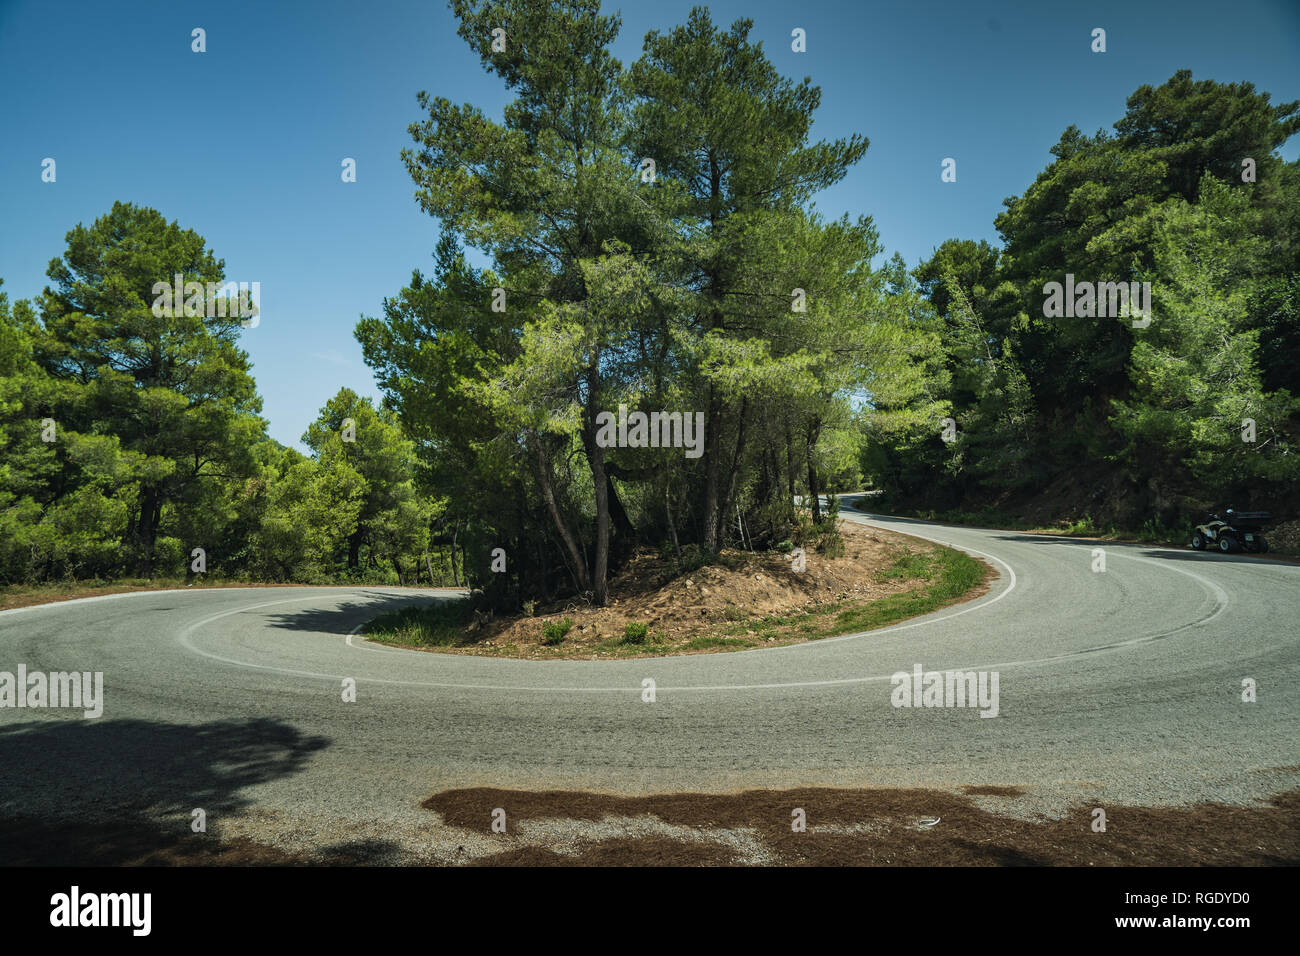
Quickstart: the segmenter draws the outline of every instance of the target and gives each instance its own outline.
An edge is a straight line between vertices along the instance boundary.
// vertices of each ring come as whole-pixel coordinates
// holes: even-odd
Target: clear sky
[[[498,119],[507,95],[456,35],[451,11],[439,0],[0,0],[0,275],[11,300],[38,294],[50,259],[63,253],[68,229],[106,213],[116,199],[153,207],[204,236],[233,280],[261,283],[261,322],[244,334],[273,438],[293,445],[327,399],[342,386],[378,395],[351,332],[360,314],[379,315],[383,296],[396,294],[416,267],[429,272],[439,225],[419,210],[399,153],[410,141],[407,126],[420,117],[414,95],[420,90],[475,104]],[[796,80],[808,75],[824,92],[813,135],[830,139],[860,132],[872,141],[866,157],[842,183],[818,197],[822,213],[873,216],[886,246],[914,265],[947,237],[997,239],[992,223],[1005,197],[1021,193],[1051,158],[1048,151],[1071,122],[1090,133],[1119,119],[1129,92],[1189,67],[1197,80],[1250,81],[1281,103],[1300,98],[1300,0],[1098,0],[1084,4],[1048,0],[722,0],[707,4],[719,26],[746,15],[777,69]],[[604,8],[624,15],[615,54],[626,63],[638,57],[644,32],[684,22],[690,0],[610,1]],[[791,52],[790,34],[798,26],[807,32],[807,53]],[[957,183],[940,182],[940,162],[957,159]],[[357,160],[357,183],[341,182],[342,158]],[[1094,27],[1106,29],[1107,53],[1089,51]],[[207,53],[190,51],[194,27],[206,29]],[[41,162],[56,159],[57,182],[41,182]],[[1281,150],[1288,161],[1300,154],[1300,136]]]

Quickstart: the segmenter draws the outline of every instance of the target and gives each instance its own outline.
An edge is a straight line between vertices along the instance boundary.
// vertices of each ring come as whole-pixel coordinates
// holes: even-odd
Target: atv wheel
[[[1206,546],[1206,542],[1204,538],[1200,533],[1197,533],[1192,536],[1191,543],[1192,548],[1199,551],[1205,550]]]
[[[1221,553],[1229,553],[1237,551],[1239,547],[1237,540],[1233,535],[1220,535],[1218,543],[1218,547]]]

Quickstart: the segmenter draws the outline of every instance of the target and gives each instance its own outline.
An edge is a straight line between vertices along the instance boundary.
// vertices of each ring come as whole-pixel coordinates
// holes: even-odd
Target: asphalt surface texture
[[[92,719],[73,709],[0,708],[0,815],[46,821],[132,814],[184,831],[199,808],[214,832],[302,852],[381,840],[435,856],[467,841],[463,832],[432,826],[422,800],[458,787],[584,791],[634,795],[813,786],[884,788],[1018,787],[1017,813],[1051,815],[1088,801],[1171,808],[1209,801],[1249,806],[1300,785],[1300,565],[1258,558],[950,526],[859,512],[845,506],[842,517],[958,547],[988,562],[999,573],[984,596],[887,628],[784,647],[628,661],[518,661],[387,648],[354,633],[377,613],[431,598],[431,592],[378,587],[225,589],[143,592],[0,612],[0,672],[103,672],[103,714]],[[997,717],[988,718],[976,707],[898,707],[892,674],[924,670],[998,672]],[[1254,682],[1256,700],[1243,702],[1243,681]],[[344,700],[345,681],[355,681],[355,702]]]

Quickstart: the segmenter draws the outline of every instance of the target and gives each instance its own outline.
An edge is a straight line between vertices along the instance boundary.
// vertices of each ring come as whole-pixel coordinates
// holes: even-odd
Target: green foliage
[[[793,542],[806,549],[810,549],[831,558],[841,557],[845,552],[845,546],[839,527],[840,520],[832,508],[827,515],[819,519],[815,519],[805,512],[798,512],[793,531]]]
[[[903,578],[916,577],[924,580],[927,584],[921,589],[888,596],[863,606],[845,611],[836,616],[832,634],[872,629],[903,619],[930,612],[964,595],[983,580],[986,569],[983,564],[961,551],[943,546],[924,556],[925,568],[912,561],[900,569],[897,562],[890,571],[897,570],[897,576]]]
[[[224,268],[199,235],[149,209],[117,202],[109,214],[67,233],[67,250],[47,271],[54,283],[33,305],[0,297],[0,583],[188,574],[194,548],[204,549],[207,572],[215,577],[314,582],[337,580],[345,573],[384,583],[406,583],[421,573],[442,583],[429,558],[430,529],[442,506],[439,498],[418,493],[413,445],[402,434],[394,415],[343,389],[305,436],[314,458],[281,447],[267,437],[246,353],[237,346],[241,321],[229,308],[192,315],[155,301],[155,283],[170,287],[176,273],[185,281],[221,284]],[[344,415],[358,420],[357,442],[341,443],[336,426]]]
[[[691,543],[683,546],[680,558],[674,561],[670,561],[666,568],[661,572],[661,581],[665,583],[683,575],[691,573],[710,563],[710,556],[697,544]]]
[[[708,635],[694,638],[684,645],[684,650],[709,650],[717,648],[745,648],[753,646],[753,642],[744,639]]]
[[[544,645],[552,646],[560,644],[574,624],[570,618],[566,617],[558,621],[545,621],[542,629]]]
[[[858,482],[863,392],[901,404],[914,400],[926,383],[911,361],[934,346],[934,331],[917,328],[870,264],[882,249],[870,219],[826,221],[811,208],[814,193],[839,181],[866,152],[867,139],[810,140],[820,90],[782,78],[750,35],[747,19],[720,30],[701,7],[676,29],[646,36],[642,56],[626,69],[608,53],[620,23],[586,0],[455,0],[461,35],[515,96],[496,123],[476,107],[421,93],[427,117],[411,129],[416,145],[403,153],[420,205],[443,224],[432,278],[417,274],[377,318],[362,319],[356,334],[390,406],[419,447],[431,488],[448,499],[482,541],[516,541],[509,572],[484,582],[493,602],[551,599],[560,586],[604,604],[609,576],[641,541],[668,541],[674,563],[667,576],[688,572],[730,543],[750,550],[790,536],[794,495]],[[702,445],[688,458],[681,449],[602,444],[598,421],[622,407],[703,415]],[[459,239],[487,253],[492,267],[480,273],[466,266]],[[505,21],[517,39],[504,54],[490,49],[491,28]],[[641,157],[655,157],[654,177],[642,180]]]
[[[1212,501],[1256,501],[1282,514],[1300,510],[1296,447],[1300,434],[1297,286],[1300,256],[1300,164],[1283,162],[1275,150],[1300,128],[1300,101],[1275,106],[1250,84],[1197,81],[1181,70],[1163,85],[1137,89],[1114,130],[1089,137],[1070,126],[1052,150],[1054,159],[1021,196],[1010,198],[996,222],[1006,247],[949,239],[913,274],[933,313],[911,308],[923,326],[939,329],[941,361],[914,359],[932,403],[879,401],[867,422],[860,462],[868,481],[887,492],[877,506],[968,510],[994,502],[1009,512],[1050,487],[1067,490],[1052,503],[1075,518],[1086,509],[1126,528],[1174,527]],[[1086,282],[1150,282],[1154,311],[1147,327],[1133,327],[1132,316],[1045,318],[1044,283],[1064,281],[1067,272]],[[1253,159],[1257,182],[1243,181],[1243,159]],[[890,287],[901,298],[912,293],[897,276]],[[949,442],[941,434],[945,416],[956,426]],[[1254,422],[1255,438],[1242,440],[1248,419]]]
[[[1246,319],[1253,286],[1248,273],[1264,249],[1249,229],[1249,197],[1207,176],[1195,206],[1177,198],[1169,201],[1155,230],[1154,267],[1162,279],[1159,317],[1131,350],[1131,397],[1113,402],[1116,429],[1129,441],[1122,454],[1133,460],[1145,460],[1169,473],[1185,469],[1206,488],[1219,489],[1260,480],[1291,483],[1300,478],[1300,457],[1292,430],[1300,402],[1286,391],[1264,392],[1256,358],[1259,331],[1248,327]],[[1255,422],[1255,441],[1242,441],[1243,419]]]
[[[634,644],[641,644],[645,642],[649,631],[649,625],[645,623],[635,622],[628,622],[625,626],[623,639],[625,643]]]
[[[908,553],[897,559],[889,566],[878,572],[876,576],[879,581],[902,580],[919,577],[926,578],[932,576],[933,554],[913,553]]]
[[[154,309],[154,283],[170,284],[175,273],[187,281],[222,283],[222,266],[197,234],[166,221],[156,211],[118,202],[107,215],[68,232],[66,254],[52,261],[48,273],[54,284],[39,297],[35,311],[27,302],[0,307],[0,448],[6,461],[1,503],[8,545],[0,553],[0,581],[183,572],[190,547],[206,547],[219,562],[225,533],[220,502],[253,467],[250,449],[264,429],[246,355],[236,344],[240,326],[235,315],[187,316],[182,309]]]
[[[363,633],[368,639],[382,643],[419,647],[440,647],[462,645],[470,642],[464,630],[469,622],[472,609],[470,602],[465,600],[443,600],[420,606],[411,606],[381,615],[364,626]]]
[[[604,604],[609,580],[642,542],[662,542],[663,582],[722,560],[727,547],[843,553],[844,543],[818,498],[866,481],[888,493],[879,505],[994,514],[1058,487],[1074,521],[1177,533],[1189,512],[1224,501],[1300,512],[1300,167],[1276,152],[1300,127],[1300,103],[1274,104],[1250,85],[1195,81],[1187,71],[1134,92],[1112,132],[1063,131],[1049,164],[995,220],[1004,244],[949,239],[912,271],[885,250],[870,218],[825,220],[813,202],[866,155],[867,138],[811,139],[821,90],[780,76],[743,19],[721,29],[698,7],[682,26],[646,35],[640,57],[626,67],[610,54],[622,22],[591,0],[452,0],[461,36],[512,96],[501,115],[425,93],[404,159],[420,206],[442,224],[431,275],[418,273],[355,333],[384,398],[380,405],[342,388],[303,434],[309,457],[269,440],[237,316],[153,309],[155,283],[223,283],[225,266],[200,235],[148,208],[124,203],[70,232],[36,302],[0,300],[0,583],[186,574],[198,546],[214,575],[261,580],[454,583],[482,587],[485,604],[533,610],[566,594]],[[1150,282],[1154,321],[1044,317],[1043,285],[1072,273],[1082,281]],[[622,409],[703,415],[704,431],[694,449],[601,442],[600,416]],[[506,23],[513,37],[504,53],[491,50],[491,28]],[[488,571],[495,547],[510,555],[505,575]],[[1255,159],[1257,182],[1242,182],[1242,158]],[[486,255],[487,268],[469,266],[465,244]],[[655,158],[655,176],[642,179],[641,157]]]

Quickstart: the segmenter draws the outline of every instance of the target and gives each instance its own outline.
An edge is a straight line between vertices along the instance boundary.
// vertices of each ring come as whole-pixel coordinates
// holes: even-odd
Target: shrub
[[[845,546],[843,538],[837,528],[832,528],[820,534],[816,548],[819,553],[829,558],[842,557],[845,553]]]
[[[691,573],[716,560],[716,556],[709,554],[695,544],[687,544],[682,547],[681,561],[669,560],[658,576],[658,584],[663,585],[683,575]]]
[[[697,544],[688,544],[682,548],[682,556],[679,566],[679,573],[691,573],[708,563],[709,555]]]
[[[559,621],[544,622],[543,627],[543,644],[550,646],[557,645],[562,642],[565,636],[574,624],[571,619],[566,617]]]
[[[624,642],[632,644],[642,644],[646,639],[648,632],[648,624],[637,622],[628,622],[625,627],[624,636]]]

